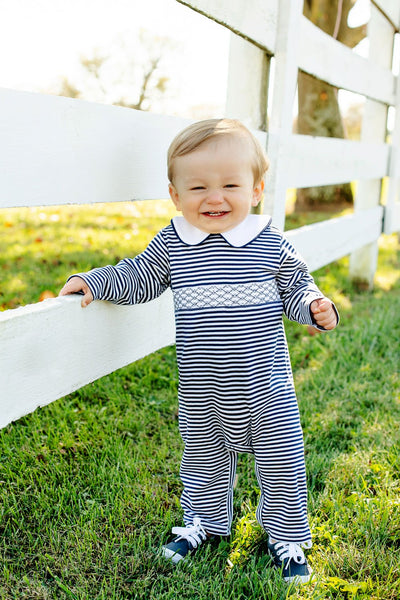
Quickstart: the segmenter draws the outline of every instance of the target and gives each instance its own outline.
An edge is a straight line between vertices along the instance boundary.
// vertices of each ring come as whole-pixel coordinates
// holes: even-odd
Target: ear
[[[261,200],[263,195],[264,189],[264,179],[261,179],[259,183],[254,187],[253,192],[252,206],[257,206]]]
[[[179,195],[175,187],[171,182],[169,185],[169,193],[172,200],[177,210],[181,210]]]

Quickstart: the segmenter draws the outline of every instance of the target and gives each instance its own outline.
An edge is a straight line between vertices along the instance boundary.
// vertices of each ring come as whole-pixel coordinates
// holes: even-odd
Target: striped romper
[[[191,526],[194,517],[200,518],[202,525],[209,533],[228,535],[232,526],[233,488],[238,452],[252,453],[255,458],[255,470],[261,493],[257,513],[258,522],[276,540],[300,543],[311,539],[307,516],[307,497],[303,439],[282,315],[303,324],[313,324],[310,309],[311,301],[323,297],[302,259],[266,216],[249,215],[244,222],[225,234],[207,234],[194,227],[178,216],[152,240],[144,252],[133,259],[124,259],[115,266],[107,266],[79,275],[86,281],[95,299],[108,300],[118,304],[132,304],[146,302],[158,296],[170,285],[174,297],[176,328],[176,348],[179,373],[179,429],[185,444],[180,473],[184,488],[181,499],[186,526]]]

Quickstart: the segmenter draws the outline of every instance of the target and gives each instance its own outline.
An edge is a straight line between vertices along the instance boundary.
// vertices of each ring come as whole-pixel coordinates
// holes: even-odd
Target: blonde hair
[[[265,152],[258,141],[247,128],[239,120],[223,118],[224,119],[209,119],[197,122],[188,126],[177,135],[169,146],[167,158],[168,174],[168,179],[172,184],[174,175],[174,159],[178,157],[186,155],[196,150],[206,141],[219,136],[233,135],[240,136],[248,139],[253,149],[252,167],[254,179],[254,183],[258,184],[264,176],[269,167],[269,162]]]

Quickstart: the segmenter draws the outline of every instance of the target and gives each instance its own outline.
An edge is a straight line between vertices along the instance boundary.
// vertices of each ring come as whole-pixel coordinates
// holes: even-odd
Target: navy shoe
[[[268,550],[274,562],[275,567],[281,571],[283,579],[288,582],[306,583],[311,579],[312,573],[312,569],[308,563],[303,551],[302,546],[307,549],[311,547],[311,542],[306,542],[301,544],[277,541],[273,543],[268,539]]]
[[[174,527],[171,532],[178,535],[169,543],[162,547],[162,555],[176,564],[180,561],[186,559],[196,551],[203,542],[213,539],[213,536],[208,536],[206,532],[202,526],[199,518],[193,518],[193,525],[186,527]]]

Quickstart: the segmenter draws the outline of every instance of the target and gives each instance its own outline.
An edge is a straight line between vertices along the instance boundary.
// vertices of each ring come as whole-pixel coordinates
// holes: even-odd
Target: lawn
[[[152,600],[367,599],[398,600],[400,596],[400,387],[399,376],[400,298],[399,247],[396,235],[381,238],[379,267],[374,292],[359,292],[347,279],[348,259],[343,259],[315,273],[318,284],[337,304],[341,313],[341,327],[329,334],[310,335],[306,328],[287,321],[286,326],[304,429],[309,489],[309,511],[314,543],[308,558],[315,572],[315,581],[300,588],[286,586],[272,568],[265,551],[265,537],[253,518],[258,495],[251,456],[241,456],[235,493],[235,521],[231,539],[215,547],[202,548],[192,563],[174,567],[159,558],[157,551],[175,524],[181,524],[179,465],[182,448],[177,425],[177,375],[173,348],[166,348],[17,421],[0,432],[0,599]],[[137,254],[172,214],[168,203],[156,202],[102,206],[7,210],[0,212],[0,307],[4,309],[39,300],[40,295],[56,294],[70,273],[114,262],[121,256]]]

